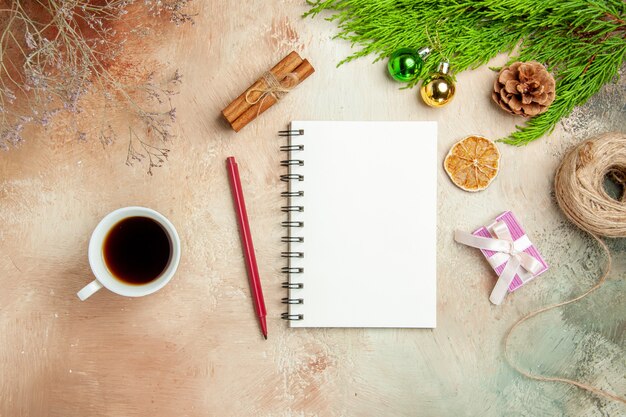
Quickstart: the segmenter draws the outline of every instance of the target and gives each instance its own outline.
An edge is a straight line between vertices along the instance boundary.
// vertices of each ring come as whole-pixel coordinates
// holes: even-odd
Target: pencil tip
[[[268,338],[267,335],[264,335],[265,340],[269,339]]]

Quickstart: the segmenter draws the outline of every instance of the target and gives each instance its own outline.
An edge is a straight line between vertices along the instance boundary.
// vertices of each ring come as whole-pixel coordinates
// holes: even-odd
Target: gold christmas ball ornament
[[[453,99],[455,92],[455,84],[453,79],[449,73],[449,62],[441,62],[437,71],[426,78],[422,83],[420,90],[420,94],[424,102],[431,107],[441,107],[446,105]]]

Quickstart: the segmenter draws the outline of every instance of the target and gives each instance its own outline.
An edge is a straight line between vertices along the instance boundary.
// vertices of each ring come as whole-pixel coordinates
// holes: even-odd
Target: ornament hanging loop
[[[443,61],[449,62],[448,58],[443,52],[443,48],[440,39],[439,33],[437,29],[435,29],[435,33],[434,40],[431,36],[427,26],[425,29],[425,33],[429,43],[431,46],[433,51],[437,51]],[[436,24],[437,28],[440,25],[445,23],[445,19],[439,19]]]

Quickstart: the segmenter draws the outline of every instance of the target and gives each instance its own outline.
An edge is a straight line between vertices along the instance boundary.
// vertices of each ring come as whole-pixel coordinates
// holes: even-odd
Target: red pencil
[[[227,157],[227,164],[232,192],[239,224],[240,233],[248,275],[256,313],[259,318],[262,333],[266,340],[267,338],[266,307],[265,306],[257,264],[248,219],[237,163],[234,157]]]

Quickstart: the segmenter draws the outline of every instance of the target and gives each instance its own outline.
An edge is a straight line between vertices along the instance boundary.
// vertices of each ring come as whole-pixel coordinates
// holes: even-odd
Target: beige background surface
[[[503,361],[501,337],[518,317],[535,308],[576,294],[593,284],[602,263],[597,247],[563,219],[552,197],[552,175],[563,153],[572,144],[604,130],[626,130],[625,83],[607,86],[601,94],[557,127],[552,135],[520,149],[502,145],[502,172],[487,191],[471,195],[452,186],[441,168],[438,175],[438,326],[435,330],[289,329],[281,319],[281,237],[279,139],[275,133],[293,119],[372,120],[438,120],[440,160],[453,143],[474,132],[495,139],[508,133],[520,120],[502,113],[488,98],[494,75],[487,67],[459,75],[457,97],[446,109],[429,109],[418,101],[415,90],[401,90],[386,78],[384,64],[362,59],[335,69],[335,64],[349,53],[349,45],[331,39],[336,27],[322,19],[301,20],[306,5],[299,1],[258,2],[198,1],[196,25],[173,30],[157,39],[155,53],[167,68],[180,68],[185,81],[176,100],[180,134],[171,147],[170,161],[149,177],[144,166],[125,167],[126,137],[105,148],[95,139],[79,144],[60,129],[31,133],[27,144],[0,156],[0,416],[302,416],[617,416],[626,413],[624,408],[563,385],[534,382],[517,375]],[[626,394],[624,269],[624,241],[611,241],[617,264],[607,285],[585,301],[539,318],[518,333],[513,351],[522,364],[537,372],[577,378],[621,395]],[[90,233],[101,217],[117,207],[142,204],[166,214],[177,227],[183,244],[183,257],[178,274],[164,290],[143,299],[128,299],[102,291],[83,303],[74,294],[91,279],[86,253]],[[495,276],[477,251],[453,243],[453,229],[472,230],[507,209],[514,210],[552,267],[550,271],[496,308],[487,301]],[[310,60],[318,71],[287,98],[237,135],[219,119],[219,110],[287,52],[294,49]],[[269,315],[269,341],[262,341],[253,312],[224,161],[231,154],[239,160]]]

